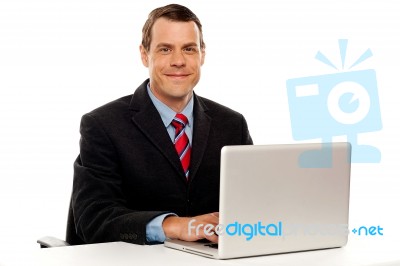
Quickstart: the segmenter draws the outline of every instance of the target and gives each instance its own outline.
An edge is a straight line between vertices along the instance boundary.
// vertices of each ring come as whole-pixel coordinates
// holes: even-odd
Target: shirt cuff
[[[146,238],[147,242],[158,242],[162,243],[164,242],[166,238],[162,227],[162,223],[167,216],[177,216],[176,214],[172,213],[167,213],[158,216],[152,219],[146,226]]]

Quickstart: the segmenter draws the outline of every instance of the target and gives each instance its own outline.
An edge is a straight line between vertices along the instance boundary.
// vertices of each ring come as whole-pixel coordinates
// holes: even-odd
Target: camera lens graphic
[[[356,124],[360,122],[367,116],[370,109],[370,98],[368,93],[365,88],[358,83],[350,81],[345,81],[337,84],[330,92],[328,96],[327,102],[327,106],[330,114],[336,121],[342,124]]]
[[[372,56],[372,51],[368,47],[353,63],[346,61],[348,39],[338,39],[341,62],[341,67],[336,65],[323,53],[319,51],[315,56],[317,60],[339,72],[303,77],[293,78],[286,80],[286,84],[293,140],[307,140],[320,139],[324,143],[331,143],[334,136],[345,136],[352,146],[351,161],[359,163],[379,163],[381,159],[381,154],[379,149],[368,144],[358,143],[358,134],[374,132],[382,129],[382,124],[376,75],[375,69],[351,70]],[[309,155],[303,154],[307,160],[299,160],[300,165],[307,168],[312,166],[303,162],[318,159],[318,152],[311,156],[314,151],[310,151]]]

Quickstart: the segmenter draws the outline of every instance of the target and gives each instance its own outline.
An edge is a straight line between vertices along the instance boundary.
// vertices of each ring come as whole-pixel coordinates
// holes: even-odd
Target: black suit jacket
[[[82,117],[80,131],[81,135],[80,153],[74,164],[74,178],[70,212],[67,231],[67,241],[73,244],[120,241],[142,244],[146,244],[146,225],[150,220],[163,213],[172,212],[180,216],[193,216],[218,211],[219,207],[219,191],[220,151],[223,146],[230,145],[252,144],[245,119],[242,115],[226,107],[194,94],[194,123],[190,169],[190,180],[187,182],[178,156],[159,114],[148,95],[146,87],[148,79],[132,95],[124,97],[98,108]]]

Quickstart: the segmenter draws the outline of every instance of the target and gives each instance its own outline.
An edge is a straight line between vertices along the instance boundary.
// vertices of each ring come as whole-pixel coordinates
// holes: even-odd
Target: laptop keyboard
[[[216,243],[211,243],[204,245],[207,246],[209,246],[207,247],[218,249],[218,244]]]

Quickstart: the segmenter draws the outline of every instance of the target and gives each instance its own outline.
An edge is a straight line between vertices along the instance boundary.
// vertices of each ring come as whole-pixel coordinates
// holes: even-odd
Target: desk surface
[[[109,265],[117,266],[128,265],[179,265],[205,265],[209,266],[216,265],[264,265],[283,266],[287,265],[310,266],[365,266],[369,265],[384,266],[400,266],[400,245],[394,241],[389,241],[383,239],[373,238],[369,239],[366,238],[362,239],[350,239],[346,247],[335,249],[303,252],[235,259],[227,260],[215,260],[167,248],[162,245],[144,246],[140,245],[136,245],[120,242],[107,243],[36,250],[27,256],[22,256],[5,265],[53,265],[62,266],[71,265],[75,266],[84,265],[94,265],[98,266]],[[22,263],[22,259],[27,262]]]

